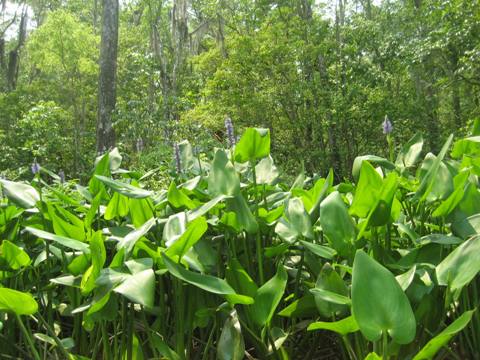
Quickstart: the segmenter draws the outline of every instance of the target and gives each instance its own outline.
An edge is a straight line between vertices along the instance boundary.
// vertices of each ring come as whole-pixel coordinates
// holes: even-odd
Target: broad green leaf
[[[367,161],[363,161],[361,167],[359,180],[355,190],[354,198],[352,204],[349,209],[349,213],[360,218],[366,218],[371,209],[376,205],[376,200],[377,198],[383,183],[382,178],[372,165]]]
[[[270,133],[269,129],[257,128],[247,128],[244,133],[235,147],[235,160],[241,163],[252,161],[266,157],[270,154]]]
[[[256,183],[261,185],[264,184],[270,185],[275,183],[275,182],[279,176],[279,172],[275,165],[274,166],[273,160],[271,156],[267,156],[258,162],[258,163],[255,167],[256,179]]]
[[[335,250],[330,247],[322,245],[316,244],[301,240],[300,243],[308,250],[314,254],[325,259],[331,260],[337,253]]]
[[[95,175],[95,177],[114,191],[125,196],[129,198],[137,199],[141,199],[146,198],[152,195],[151,192],[117,180],[112,179],[108,177],[100,175]]]
[[[403,145],[401,150],[399,153],[395,162],[396,166],[408,168],[413,166],[418,160],[422,150],[424,141],[421,133],[416,133],[408,142]]]
[[[222,331],[220,337],[218,341],[217,350],[217,358],[221,360],[240,360],[244,359],[245,353],[245,345],[238,316],[236,311],[232,310],[225,322],[223,326]]]
[[[329,303],[339,305],[349,305],[351,304],[351,300],[349,297],[338,294],[334,292],[319,288],[313,288],[309,290],[314,296],[316,299],[320,299]]]
[[[245,230],[249,233],[256,233],[258,230],[258,224],[249,207],[245,199],[241,194],[237,194],[235,197],[227,199],[227,204],[228,210],[234,213],[236,218],[237,223],[239,228]]]
[[[59,235],[74,239],[83,242],[85,241],[86,237],[84,226],[84,224],[82,221],[78,222],[77,221],[73,224],[65,220],[60,216],[58,214],[58,210],[51,205],[47,205],[48,209],[48,213],[51,219],[55,233]],[[66,212],[62,209],[64,214],[69,212]]]
[[[381,356],[374,352],[369,353],[367,356],[366,356],[364,360],[383,360],[383,358]]]
[[[480,149],[480,136],[474,136],[468,137],[463,139],[457,140],[454,144],[451,154],[452,158],[460,158],[464,155],[474,155],[479,153]]]
[[[31,263],[31,259],[25,251],[16,245],[7,240],[3,240],[1,247],[0,257],[4,259],[7,263],[11,269],[16,270],[29,265]]]
[[[354,261],[352,275],[352,313],[363,335],[370,341],[377,341],[382,337],[382,333],[387,332],[394,341],[399,344],[407,344],[414,340],[416,329],[416,321],[408,299],[392,273],[385,268],[361,250],[357,250]]]
[[[181,358],[175,351],[170,348],[164,339],[161,335],[153,331],[152,335],[152,339],[153,345],[160,353],[163,356],[168,360],[181,360]]]
[[[72,239],[62,236],[57,235],[38,229],[31,227],[27,227],[24,229],[39,238],[56,242],[68,248],[75,250],[82,251],[85,253],[90,253],[90,250],[88,244]]]
[[[187,218],[191,221],[205,214],[213,208],[220,202],[227,198],[227,196],[222,194],[218,195],[206,203],[194,209],[189,211],[187,214]]]
[[[117,192],[114,192],[112,197],[109,202],[105,211],[104,218],[107,220],[111,220],[118,216],[119,217],[124,217],[128,215],[129,209],[129,198]]]
[[[395,169],[395,165],[391,162],[384,158],[378,156],[370,155],[365,155],[363,156],[359,156],[355,158],[352,168],[352,173],[353,177],[356,181],[359,179],[360,171],[362,166],[362,162],[364,161],[368,161],[374,164],[378,164],[384,168],[391,170]]]
[[[437,176],[439,171],[440,166],[451,144],[453,138],[453,134],[451,134],[443,146],[438,156],[434,160],[426,174],[424,175],[423,179],[418,188],[414,196],[414,200],[424,201],[430,193],[436,182],[438,182]]]
[[[310,294],[308,294],[296,300],[286,307],[279,312],[278,315],[284,317],[301,317],[299,318],[308,317],[314,317],[318,315],[318,311],[315,303],[314,296]]]
[[[258,288],[254,281],[252,280],[250,276],[245,270],[237,259],[231,259],[228,263],[226,270],[226,278],[228,282],[234,289],[238,293],[244,294],[254,298],[258,289]]]
[[[409,287],[413,280],[415,275],[417,265],[416,264],[406,272],[402,274],[395,277],[397,281],[401,287],[403,291],[406,291],[408,287]]]
[[[204,217],[199,217],[188,224],[185,232],[167,248],[166,253],[169,257],[174,258],[172,257],[177,256],[181,259],[188,250],[199,241],[208,228],[207,222]]]
[[[329,263],[325,263],[318,276],[316,282],[315,287],[309,291],[314,295],[316,305],[319,312],[322,316],[330,318],[349,309],[346,305],[350,305],[351,301],[348,295],[348,289],[341,277]]]
[[[477,214],[470,216],[461,220],[452,223],[452,232],[461,238],[466,239],[474,235],[480,234],[480,214]]]
[[[130,253],[134,246],[136,242],[148,232],[155,223],[156,219],[152,218],[146,222],[140,227],[130,232],[124,237],[120,239],[117,245],[117,250],[125,248],[126,253]]]
[[[473,279],[480,270],[480,262],[477,257],[480,253],[480,236],[475,237],[466,241],[450,253],[436,268],[436,272],[438,283],[439,285],[448,286],[453,291],[463,288],[466,285]]]
[[[38,304],[37,303],[31,294],[7,288],[0,288],[0,310],[14,313],[18,315],[31,315],[37,312],[38,308]]]
[[[149,198],[144,198],[142,199],[130,199],[129,204],[131,221],[136,228],[138,228],[143,225],[149,220],[154,217],[152,200]]]
[[[209,193],[215,196],[220,195],[228,195],[230,196],[239,194],[240,190],[240,181],[235,169],[224,150],[218,149],[215,153],[208,178],[208,189]]]
[[[456,208],[463,198],[465,193],[464,188],[465,184],[468,179],[469,174],[468,170],[460,173],[455,177],[454,181],[457,180],[457,185],[455,186],[455,190],[451,193],[449,197],[443,201],[437,209],[433,212],[432,216],[435,217],[447,216]]]
[[[182,192],[180,188],[179,190],[174,182],[172,181],[169,187],[167,195],[167,198],[170,204],[174,206],[176,208],[180,208],[185,207],[191,210],[195,208],[196,206],[194,201],[190,199],[187,195]]]
[[[283,296],[287,282],[288,277],[284,268],[281,264],[277,269],[275,276],[273,277],[258,289],[254,299],[255,302],[250,309],[253,315],[253,320],[257,325],[262,326],[269,324],[274,314],[275,310],[279,304]]]
[[[98,277],[105,263],[106,259],[106,252],[104,244],[102,232],[97,230],[93,235],[90,241],[90,246],[92,262],[91,270],[89,269],[84,275],[82,279],[81,286],[82,295],[89,294],[95,287],[95,281]]]
[[[155,287],[155,274],[152,269],[148,269],[129,276],[118,286],[114,288],[114,292],[121,294],[133,302],[140,304],[147,307],[153,307],[154,303]]]
[[[450,340],[458,333],[466,327],[470,321],[475,310],[465,312],[458,318],[446,328],[427,343],[415,356],[412,360],[429,360],[433,359],[436,354],[443,346],[447,345]]]
[[[338,321],[332,322],[324,322],[320,321],[311,323],[307,329],[308,331],[319,330],[329,330],[337,333],[343,336],[352,333],[359,331],[359,327],[355,320],[353,316],[348,317]]]
[[[2,186],[3,191],[6,197],[11,201],[21,207],[27,209],[33,208],[40,199],[40,197],[36,189],[29,185],[21,183],[13,182],[1,179],[0,178],[0,183]]]
[[[340,256],[348,257],[353,250],[353,243],[356,236],[355,232],[356,230],[355,225],[339,192],[333,192],[323,200],[320,206],[320,217],[319,221],[323,231],[331,245],[337,252]]]
[[[235,294],[234,290],[225,280],[215,277],[208,275],[197,273],[187,270],[181,265],[177,264],[171,260],[168,256],[162,253],[162,257],[169,272],[174,276],[184,281],[200,288],[208,292],[222,295]]]

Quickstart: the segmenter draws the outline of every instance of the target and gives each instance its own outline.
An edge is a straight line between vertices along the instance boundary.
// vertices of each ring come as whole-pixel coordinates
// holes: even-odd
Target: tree
[[[98,88],[98,107],[97,130],[97,152],[102,153],[115,146],[115,133],[112,122],[112,118],[114,113],[116,102],[116,81],[117,63],[118,41],[119,5],[118,0],[104,0],[103,4],[102,25],[100,59],[100,68]]]

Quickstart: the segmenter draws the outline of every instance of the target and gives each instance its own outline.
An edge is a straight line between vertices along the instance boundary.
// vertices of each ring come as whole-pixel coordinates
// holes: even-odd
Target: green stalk
[[[210,347],[212,346],[213,338],[216,328],[216,317],[214,317],[214,319],[211,331],[210,332],[204,351],[202,358],[202,360],[207,360]]]
[[[385,331],[383,331],[382,336],[382,343],[383,347],[382,352],[382,360],[388,360],[388,333]]]
[[[31,337],[19,315],[15,314],[18,323],[20,327],[26,341],[32,353],[35,360],[41,360],[40,356],[34,345],[33,341]]]
[[[177,301],[175,302],[177,306],[176,307],[176,350],[177,354],[181,355],[182,360],[185,358],[184,325],[184,302],[183,285],[180,279],[175,279],[176,283],[176,295]]]
[[[55,332],[46,320],[42,317],[40,313],[37,314],[38,318],[49,334],[54,340],[57,346],[60,350],[60,351],[65,358],[65,359],[69,359],[69,355],[68,353],[63,346],[62,342],[60,340],[55,333]]]
[[[263,266],[262,247],[260,230],[258,230],[256,234],[256,252],[258,267],[259,276],[259,280],[260,284],[264,284],[264,271]],[[256,172],[255,165],[252,161],[251,163],[253,180],[254,188],[255,212],[256,219],[258,219],[258,214],[259,212],[257,198],[257,189]]]
[[[110,353],[110,348],[108,340],[108,334],[106,330],[106,325],[105,321],[102,321],[101,324],[101,330],[103,346],[104,359],[108,360],[111,358]]]

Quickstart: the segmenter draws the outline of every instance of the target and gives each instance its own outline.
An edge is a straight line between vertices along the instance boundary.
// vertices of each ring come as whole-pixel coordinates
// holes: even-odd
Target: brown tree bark
[[[112,123],[112,118],[116,103],[116,77],[117,63],[118,41],[118,30],[119,4],[118,0],[103,0],[102,24],[100,58],[100,68],[98,88],[97,142],[97,153],[103,153],[115,146],[115,132]]]

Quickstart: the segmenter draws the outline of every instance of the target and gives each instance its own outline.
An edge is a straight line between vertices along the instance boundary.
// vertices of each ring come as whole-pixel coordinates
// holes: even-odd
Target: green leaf
[[[188,250],[200,240],[205,232],[207,231],[208,227],[206,219],[203,217],[199,217],[188,224],[185,232],[167,248],[166,253],[170,258],[177,256],[181,259]]]
[[[354,241],[356,236],[355,232],[356,230],[355,225],[339,192],[333,192],[323,200],[320,206],[320,217],[319,221],[323,231],[331,245],[341,256],[348,257],[352,251]]]
[[[283,296],[287,282],[288,277],[284,268],[281,264],[277,269],[276,275],[269,280],[257,290],[254,300],[255,302],[250,309],[253,315],[253,321],[258,325],[263,326],[270,323],[275,311]]]
[[[453,138],[453,134],[451,134],[443,146],[439,154],[433,161],[427,172],[424,176],[417,190],[413,199],[414,200],[424,201],[430,193],[435,184],[438,180],[437,177],[440,167],[445,156],[451,144]]]
[[[138,228],[144,224],[150,219],[154,216],[153,209],[153,205],[152,200],[148,198],[142,199],[130,199],[129,204],[131,221],[136,228]]]
[[[367,356],[366,356],[364,360],[383,360],[383,358],[381,356],[374,352],[369,353]]]
[[[181,190],[177,189],[176,183],[172,181],[169,187],[167,195],[167,198],[170,204],[174,206],[176,208],[180,208],[185,207],[189,209],[194,209],[196,206],[194,201],[190,199],[187,195],[182,192]]]
[[[182,266],[174,262],[166,255],[162,252],[162,257],[169,272],[176,277],[184,281],[200,288],[208,292],[216,294],[226,295],[231,294],[235,294],[234,290],[225,280],[215,277],[208,275],[197,273],[187,270]]]
[[[130,253],[134,246],[137,241],[146,234],[147,234],[150,229],[155,223],[156,219],[152,218],[146,222],[138,228],[130,232],[124,237],[120,239],[117,245],[117,250],[122,250],[120,249],[125,248],[126,253]]]
[[[121,294],[133,302],[140,304],[147,307],[154,307],[155,283],[155,274],[152,269],[148,269],[129,276],[118,286],[114,288],[114,292]]]
[[[27,209],[35,207],[36,203],[41,199],[36,189],[29,185],[21,183],[13,182],[1,179],[0,180],[0,184],[2,185],[3,191],[6,197],[11,201],[21,207]]]
[[[438,283],[439,285],[448,286],[453,291],[463,288],[466,285],[473,279],[480,270],[480,263],[477,257],[480,252],[480,236],[475,237],[466,241],[450,253],[436,268],[436,272]]]
[[[474,155],[479,153],[480,149],[480,136],[472,136],[456,141],[453,147],[451,154],[452,158],[460,158],[464,155]]]
[[[38,305],[37,303],[31,294],[7,288],[0,288],[0,310],[16,313],[14,314],[19,315],[32,315],[38,311]]]
[[[266,157],[270,154],[270,133],[269,129],[257,128],[248,128],[244,133],[235,147],[235,160],[241,163],[252,161]]]
[[[240,180],[233,165],[230,161],[225,151],[218,149],[215,153],[208,178],[208,189],[209,193],[215,196],[220,195],[236,195],[240,193]]]
[[[354,261],[352,275],[352,313],[359,326],[362,333],[369,341],[377,341],[382,337],[382,333],[387,332],[396,343],[401,344],[407,344],[414,340],[416,329],[416,321],[408,299],[395,278],[392,273],[374,260],[361,250],[357,250]]]
[[[319,330],[329,330],[337,333],[343,336],[348,334],[353,333],[359,330],[359,327],[353,316],[348,317],[338,321],[332,322],[324,322],[320,321],[311,323],[307,329],[308,331]]]
[[[314,295],[308,294],[296,300],[286,307],[279,312],[278,315],[284,317],[301,317],[299,318],[308,317],[314,317],[318,315],[318,311],[315,304]]]
[[[348,296],[349,292],[342,278],[329,263],[325,263],[318,276],[316,282],[315,287],[309,291],[314,295],[317,308],[319,312],[322,316],[330,318],[333,316],[338,317],[340,312],[340,315],[348,309],[346,305],[350,305],[351,301]]]
[[[50,240],[58,243],[68,248],[75,250],[81,251],[85,253],[90,253],[90,250],[88,244],[69,238],[62,236],[57,235],[38,229],[31,227],[26,227],[25,230],[38,237],[46,240]]]
[[[151,196],[152,194],[151,192],[131,185],[102,175],[95,175],[95,177],[114,191],[125,196],[129,198],[137,199],[141,199],[146,198]]]
[[[357,181],[359,178],[360,172],[362,165],[363,161],[368,161],[372,163],[377,164],[389,170],[391,170],[395,169],[395,165],[386,159],[384,158],[373,155],[365,155],[363,156],[359,156],[355,158],[352,168],[352,172],[353,178]]]
[[[269,185],[274,184],[279,176],[279,172],[275,165],[274,166],[273,160],[271,156],[267,156],[258,162],[258,163],[255,167],[256,179],[256,183],[262,185],[260,184],[265,184]]]
[[[327,246],[316,244],[301,240],[300,243],[308,250],[314,254],[325,259],[331,260],[337,253],[335,250]]]
[[[220,202],[227,198],[227,196],[222,194],[218,195],[206,203],[194,209],[189,211],[187,214],[187,218],[191,221],[201,216],[202,216],[208,212],[213,208]]]
[[[11,269],[16,270],[29,265],[31,263],[31,259],[25,251],[16,245],[7,240],[3,240],[1,248],[1,258],[5,259]]]
[[[427,343],[415,356],[412,360],[429,360],[433,359],[437,352],[443,347],[458,333],[466,327],[470,321],[475,310],[465,312],[458,318],[446,328]]]
[[[421,133],[417,133],[406,143],[403,146],[396,159],[395,164],[400,167],[408,168],[413,166],[418,160],[422,150],[424,141]]]
[[[245,345],[238,316],[236,311],[232,310],[225,322],[219,339],[217,347],[217,358],[221,360],[240,360],[244,359],[245,353]]]
[[[245,199],[241,194],[237,194],[235,197],[227,199],[228,210],[234,213],[236,217],[236,221],[240,229],[244,229],[250,234],[258,232],[258,224],[249,207]]]
[[[104,216],[105,220],[111,220],[118,216],[119,217],[123,217],[128,215],[129,209],[129,198],[115,191],[107,206]]]
[[[355,190],[355,195],[349,210],[350,214],[362,218],[366,218],[371,210],[375,205],[383,182],[381,176],[368,161],[363,161],[361,167],[359,180]]]
[[[89,294],[95,287],[95,281],[98,277],[105,263],[106,259],[106,252],[103,239],[102,231],[100,230],[94,233],[90,241],[90,248],[91,252],[92,264],[91,269],[87,270],[82,279],[81,285],[81,289],[82,295]]]

